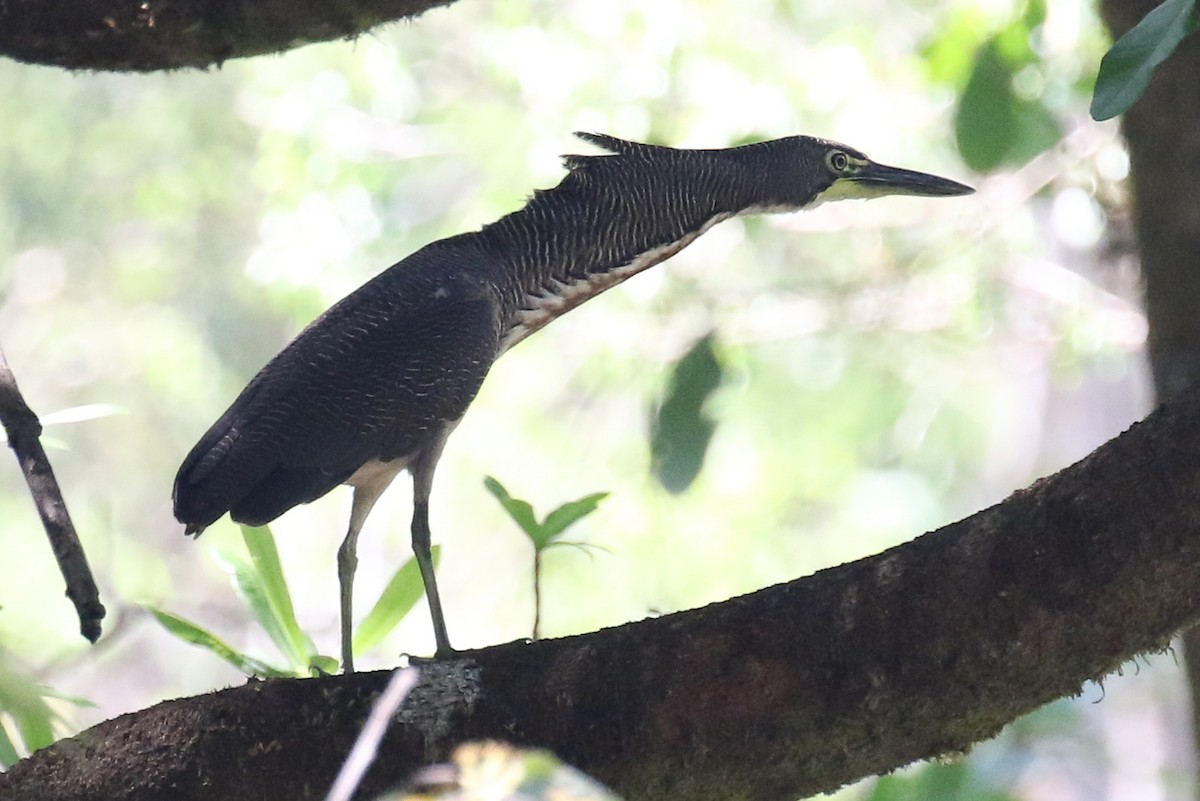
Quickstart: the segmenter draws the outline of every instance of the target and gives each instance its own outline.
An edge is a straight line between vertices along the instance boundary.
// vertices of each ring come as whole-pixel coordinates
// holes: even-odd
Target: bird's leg
[[[353,580],[357,565],[356,542],[359,531],[352,525],[338,550],[338,573],[340,593],[340,636],[342,668],[344,673],[354,673],[352,646],[352,602]]]
[[[431,456],[421,459],[411,467],[414,485],[414,511],[411,530],[413,551],[422,578],[431,615],[436,644],[436,656],[440,658],[451,657],[455,652],[450,644],[437,585],[431,550],[431,534],[428,518],[428,510],[434,467],[441,450],[440,446]]]
[[[352,624],[353,583],[358,561],[356,551],[358,537],[367,517],[386,485],[376,488],[369,484],[355,486],[354,490],[350,520],[347,533],[338,551],[338,573],[340,592],[340,631],[342,666],[344,673],[354,673],[352,645]]]
[[[439,594],[431,552],[431,534],[428,521],[428,498],[415,501],[412,528],[412,544],[414,553],[422,578],[431,615],[436,644],[436,657],[446,657],[453,655],[454,651],[449,642]]]

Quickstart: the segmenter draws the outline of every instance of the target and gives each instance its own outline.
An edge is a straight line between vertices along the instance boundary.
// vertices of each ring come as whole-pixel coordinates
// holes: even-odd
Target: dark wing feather
[[[265,525],[296,505],[309,502],[323,496],[348,478],[350,474],[334,474],[320,467],[292,467],[278,466],[254,485],[248,494],[242,497],[228,510],[232,519],[238,522],[253,526]]]
[[[481,258],[480,254],[434,244],[385,272],[330,309],[268,363],[186,457],[175,480],[175,517],[197,532],[231,509],[236,519],[256,524],[267,522],[293,506],[322,496],[368,461],[407,458],[440,439],[446,427],[461,418],[495,358],[500,334],[497,301],[476,270],[459,269],[463,258]]]

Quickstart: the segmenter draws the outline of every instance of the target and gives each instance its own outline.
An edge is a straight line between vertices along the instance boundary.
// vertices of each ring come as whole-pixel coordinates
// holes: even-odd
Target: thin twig
[[[24,401],[4,354],[0,350],[0,419],[27,483],[56,559],[67,586],[66,594],[77,610],[82,635],[93,643],[99,638],[105,611],[81,544],[71,521],[59,487],[48,459],[40,443],[41,425],[37,416]]]
[[[365,724],[324,801],[349,801],[375,757],[380,743],[394,715],[419,678],[420,671],[413,667],[402,667],[395,670],[385,690],[375,702]]]

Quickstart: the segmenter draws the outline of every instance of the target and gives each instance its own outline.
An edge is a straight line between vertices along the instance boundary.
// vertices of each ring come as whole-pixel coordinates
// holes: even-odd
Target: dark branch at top
[[[79,70],[122,71],[150,71],[191,67],[205,69],[231,59],[285,51],[305,44],[358,36],[384,23],[416,16],[431,8],[449,4],[455,0],[340,0],[336,2],[305,0],[23,0],[0,0],[0,54],[20,61]]]

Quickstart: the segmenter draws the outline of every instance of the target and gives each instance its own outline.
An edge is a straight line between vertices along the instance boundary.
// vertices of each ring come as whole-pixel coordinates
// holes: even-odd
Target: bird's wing
[[[310,326],[264,368],[186,458],[175,481],[175,516],[196,531],[232,509],[236,518],[252,523],[267,522],[298,503],[314,500],[344,481],[365,461],[407,458],[444,436],[445,430],[463,415],[496,356],[500,329],[495,298],[475,279],[452,271],[411,269],[400,275],[385,273],[336,305]]]

